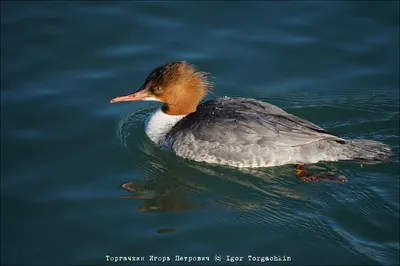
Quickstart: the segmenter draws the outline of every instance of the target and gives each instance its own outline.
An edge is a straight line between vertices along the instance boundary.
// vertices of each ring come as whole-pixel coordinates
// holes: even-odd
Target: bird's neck
[[[173,128],[173,126],[187,115],[172,115],[163,111],[161,107],[155,111],[146,119],[145,126],[145,131],[149,138],[155,143],[161,145],[169,131]]]

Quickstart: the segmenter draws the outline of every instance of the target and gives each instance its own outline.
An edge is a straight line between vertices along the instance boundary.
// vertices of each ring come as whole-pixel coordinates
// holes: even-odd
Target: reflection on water
[[[130,182],[122,184],[121,187],[126,190],[132,193],[134,195],[124,196],[122,197],[127,198],[135,198],[144,200],[144,205],[139,207],[137,210],[141,212],[165,212],[185,210],[190,209],[195,207],[187,201],[186,196],[183,189],[175,186],[179,186],[179,184],[175,182],[171,182],[167,183],[165,182],[155,183],[150,181],[138,180],[139,181]]]

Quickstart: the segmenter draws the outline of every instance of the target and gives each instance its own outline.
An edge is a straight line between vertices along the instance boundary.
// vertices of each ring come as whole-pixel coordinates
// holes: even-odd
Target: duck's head
[[[194,66],[184,61],[177,62],[171,62],[155,68],[147,77],[142,87],[135,93],[115,98],[110,101],[112,103],[124,101],[129,101],[150,100],[163,102],[162,111],[170,115],[186,115],[195,111],[197,106],[201,100],[212,87],[212,83],[210,82],[208,73],[197,71]]]

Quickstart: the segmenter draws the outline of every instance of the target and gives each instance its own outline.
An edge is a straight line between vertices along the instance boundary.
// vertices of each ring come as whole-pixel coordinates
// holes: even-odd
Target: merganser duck
[[[209,73],[197,71],[194,66],[184,61],[166,63],[156,68],[149,74],[141,88],[132,94],[115,98],[109,102],[149,100],[162,102],[163,106],[150,115],[145,123],[145,132],[153,142],[174,151],[177,155],[190,160],[227,165],[237,167],[268,167],[289,164],[296,164],[299,174],[303,169],[302,165],[316,163],[322,161],[349,161],[367,164],[385,161],[392,155],[390,147],[380,142],[369,140],[346,140],[330,133],[317,125],[288,113],[274,105],[253,99],[224,97],[204,102],[198,105],[202,99],[213,86],[209,79]]]

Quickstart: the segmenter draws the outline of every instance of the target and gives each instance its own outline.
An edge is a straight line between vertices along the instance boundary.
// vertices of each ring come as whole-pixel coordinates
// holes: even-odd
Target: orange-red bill
[[[141,89],[143,90],[140,90],[135,93],[124,96],[117,97],[110,100],[110,103],[120,102],[127,101],[136,101],[143,100],[149,97],[147,94],[145,89]]]

